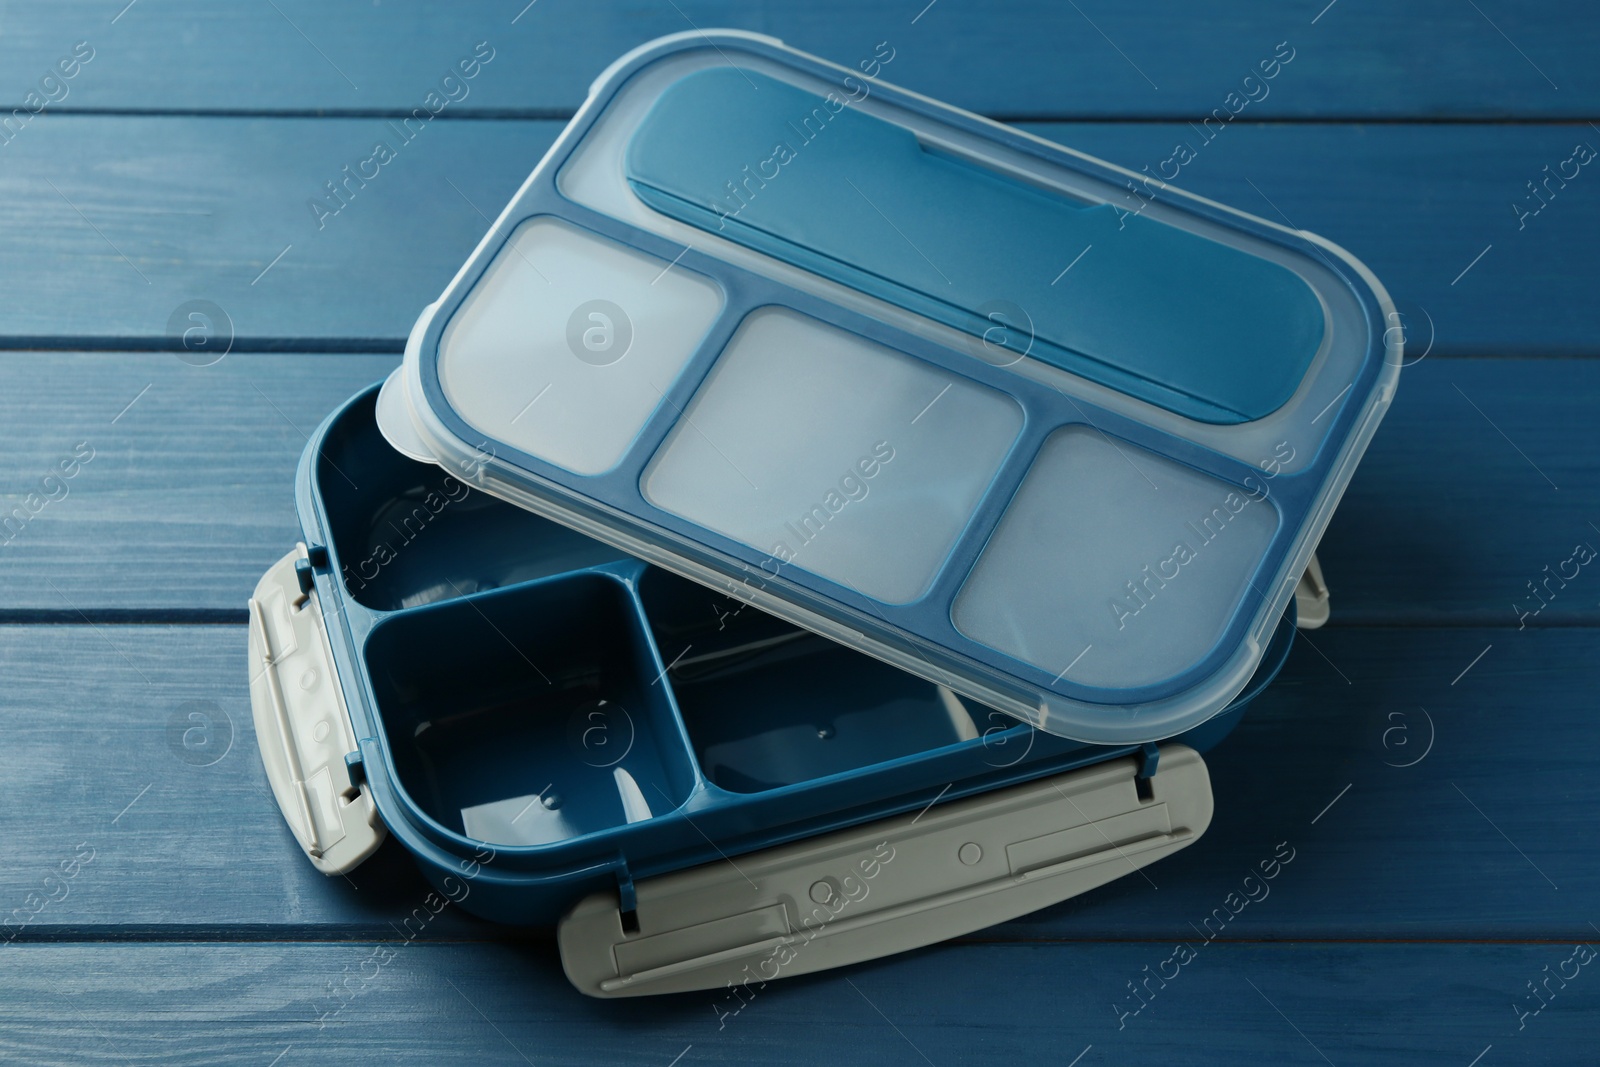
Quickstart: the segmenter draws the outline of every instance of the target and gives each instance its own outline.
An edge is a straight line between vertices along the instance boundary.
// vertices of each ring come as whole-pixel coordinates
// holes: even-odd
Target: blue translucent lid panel
[[[411,338],[390,413],[408,424],[400,437],[478,486],[632,554],[1063,736],[1115,745],[1176,735],[1217,713],[1245,685],[1395,386],[1398,352],[1385,330],[1386,298],[1368,272],[1338,248],[1165,187],[1134,189],[1138,176],[837,68],[760,37],[722,33],[664,38],[615,64]]]
[[[862,112],[839,93],[820,95],[764,75],[723,67],[688,74],[664,91],[633,135],[626,156],[626,175],[641,199],[657,210],[980,335],[1002,321],[1007,330],[990,333],[1037,358],[1133,394],[1188,417],[1221,424],[1259,419],[1283,405],[1297,388],[1324,335],[1323,313],[1316,296],[1301,278],[1277,264],[1108,204],[1071,199],[926,146],[909,129]]]

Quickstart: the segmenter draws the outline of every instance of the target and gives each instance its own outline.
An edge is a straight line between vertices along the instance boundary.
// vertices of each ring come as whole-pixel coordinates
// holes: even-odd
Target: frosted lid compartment
[[[666,38],[617,61],[446,292],[419,322],[381,414],[393,435],[501,496],[1066,737],[1116,745],[1173,736],[1221,710],[1246,682],[1396,384],[1400,343],[1390,304],[1370,272],[1339,249],[754,37],[724,33]]]

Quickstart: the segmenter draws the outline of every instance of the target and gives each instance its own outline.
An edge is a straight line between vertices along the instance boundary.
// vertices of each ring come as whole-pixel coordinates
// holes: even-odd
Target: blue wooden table
[[[0,14],[0,883],[0,1060],[9,1063],[935,1063],[1592,1064],[1600,1060],[1600,770],[1600,562],[1600,177],[1600,15],[1583,3],[1480,0],[975,4],[972,0],[817,0],[801,5],[628,0],[471,4],[75,0]],[[772,985],[737,1003],[708,993],[625,1003],[588,1001],[567,986],[548,936],[493,927],[447,909],[418,928],[426,887],[394,844],[347,878],[324,879],[302,858],[270,799],[249,720],[244,602],[258,575],[296,541],[291,476],[307,434],[338,402],[392,369],[414,317],[440,290],[612,58],[652,36],[714,25],[755,29],[842,63],[892,47],[886,78],[1135,168],[1159,171],[1188,143],[1178,185],[1339,242],[1376,270],[1405,314],[1412,366],[1322,545],[1335,621],[1298,644],[1285,673],[1211,762],[1218,814],[1205,839],[1166,862],[1051,910],[903,957]],[[327,192],[436,91],[448,102],[372,179],[335,200]],[[1233,93],[1249,101],[1211,141],[1196,127]],[[442,79],[473,53],[490,56],[467,84]],[[1245,77],[1273,56],[1283,64],[1266,91]],[[1273,863],[1266,893],[1244,877]]]

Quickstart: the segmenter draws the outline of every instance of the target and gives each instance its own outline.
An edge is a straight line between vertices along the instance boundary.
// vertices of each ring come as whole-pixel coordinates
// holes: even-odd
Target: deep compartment
[[[390,447],[377,428],[374,411],[376,389],[359,398],[329,431],[312,469],[327,516],[328,534],[349,595],[366,607],[386,611],[418,606],[623,558],[620,552],[562,526],[474,490],[439,467],[410,460]]]
[[[709,780],[727,791],[750,793],[854,770],[983,736],[1000,752],[1014,732],[1026,732],[1014,719],[957,697],[951,691],[808,632],[670,573],[649,567],[638,585],[649,624],[701,769]]]
[[[399,782],[427,815],[455,832],[497,845],[536,845],[562,840],[649,818],[675,809],[689,796],[696,778],[631,595],[621,578],[589,571],[396,615],[379,624],[366,643],[364,656]]]

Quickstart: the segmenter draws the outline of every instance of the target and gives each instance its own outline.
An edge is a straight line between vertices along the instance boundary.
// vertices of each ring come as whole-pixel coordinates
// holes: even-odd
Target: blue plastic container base
[[[435,885],[456,876],[476,857],[491,855],[465,908],[499,921],[548,924],[584,892],[923,807],[938,794],[950,799],[1128,754],[1136,748],[1091,746],[1047,735],[908,673],[809,633],[462,485],[440,469],[404,458],[383,440],[374,422],[374,387],[331,416],[308,446],[299,494],[308,541],[326,544],[331,564],[318,584],[379,813]],[[1291,609],[1251,685],[1228,710],[1180,739],[1200,749],[1217,742],[1281,665],[1294,635]]]

